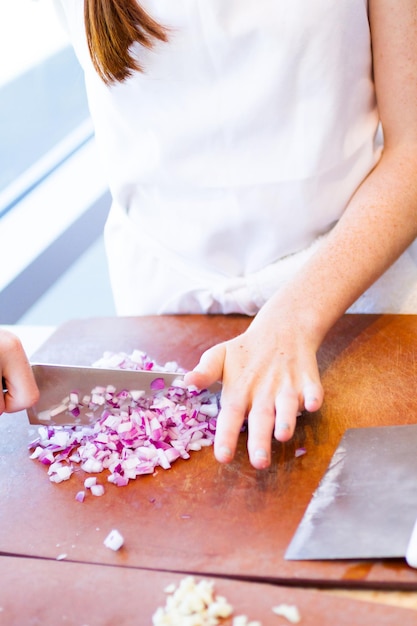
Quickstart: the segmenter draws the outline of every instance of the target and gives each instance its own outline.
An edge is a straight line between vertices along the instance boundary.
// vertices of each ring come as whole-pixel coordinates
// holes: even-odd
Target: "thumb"
[[[214,346],[203,353],[196,367],[185,375],[184,379],[185,385],[193,385],[200,389],[205,388],[222,379],[224,363],[226,351],[224,342]]]

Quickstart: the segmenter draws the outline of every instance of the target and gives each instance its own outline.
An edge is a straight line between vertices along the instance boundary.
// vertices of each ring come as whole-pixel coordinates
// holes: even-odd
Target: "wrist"
[[[278,325],[281,332],[297,333],[317,351],[326,335],[337,320],[343,313],[338,306],[324,302],[321,296],[312,298],[296,293],[291,289],[285,288],[278,293],[271,297],[269,301],[262,307],[257,316],[259,322],[264,325],[276,327]]]

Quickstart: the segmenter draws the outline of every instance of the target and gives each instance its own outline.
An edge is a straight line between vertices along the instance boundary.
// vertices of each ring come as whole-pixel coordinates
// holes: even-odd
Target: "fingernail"
[[[306,407],[313,407],[313,411],[318,405],[319,401],[317,397],[313,396],[314,397],[309,397],[305,398],[304,405],[306,410],[309,411],[310,411],[310,409]]]
[[[288,432],[290,429],[290,427],[288,423],[284,422],[280,422],[276,424],[275,432],[276,431],[277,433],[282,432]]]
[[[230,448],[223,446],[218,449],[217,456],[219,458],[226,461],[226,460],[230,460],[232,457],[232,452]]]
[[[254,457],[257,459],[261,459],[263,460],[268,458],[268,454],[266,450],[264,449],[256,449],[254,453]]]
[[[285,430],[290,430],[290,425],[287,423],[289,422],[278,422],[276,429],[281,432],[282,432]]]

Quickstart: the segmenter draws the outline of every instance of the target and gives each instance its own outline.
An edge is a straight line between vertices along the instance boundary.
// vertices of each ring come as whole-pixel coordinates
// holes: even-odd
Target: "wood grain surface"
[[[189,461],[177,461],[169,471],[159,469],[154,476],[141,477],[122,489],[106,483],[104,475],[99,477],[107,492],[100,498],[89,497],[82,505],[74,500],[85,476],[82,471],[76,472],[69,481],[56,485],[49,481],[45,467],[28,459],[27,444],[35,434],[24,413],[0,418],[0,501],[0,553],[54,559],[63,552],[70,561],[233,577],[260,582],[350,588],[417,589],[417,572],[407,566],[404,560],[315,562],[285,561],[285,551],[345,429],[355,427],[414,423],[417,415],[416,373],[417,321],[413,316],[345,315],[326,339],[318,356],[326,397],[322,410],[314,414],[304,414],[299,419],[294,439],[286,444],[274,443],[272,465],[267,471],[255,471],[247,460],[245,436],[243,432],[235,461],[226,467],[216,463],[210,448],[194,453]],[[250,320],[240,316],[167,316],[136,318],[103,318],[72,321],[61,327],[34,356],[33,360],[55,363],[90,364],[107,350],[131,352],[135,347],[144,350],[160,363],[175,359],[182,367],[191,368],[205,348],[245,330]],[[125,549],[115,554],[103,547],[103,539],[113,527],[121,531],[126,540]],[[308,452],[296,459],[295,450],[302,445]]]
[[[178,586],[183,577],[178,574],[121,567],[112,567],[80,563],[0,556],[0,571],[5,573],[0,588],[0,623],[9,626],[26,626],[38,624],[45,626],[152,626],[152,616],[158,607],[165,607],[167,596],[165,589],[171,584]],[[285,604],[297,607],[301,619],[300,626],[416,626],[416,611],[329,595],[318,590],[289,588],[275,585],[203,577],[214,582],[214,594],[224,596],[233,608],[233,616],[245,615],[251,620],[258,620],[264,626],[288,626],[289,622],[285,618],[274,614],[272,608]],[[232,619],[222,620],[222,626],[231,626]],[[198,582],[203,578],[196,576],[194,580]]]

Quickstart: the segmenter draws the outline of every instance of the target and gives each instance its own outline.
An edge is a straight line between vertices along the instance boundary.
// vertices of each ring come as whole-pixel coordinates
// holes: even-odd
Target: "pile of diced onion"
[[[146,395],[138,390],[116,389],[112,386],[92,389],[90,397],[79,399],[75,391],[70,390],[67,398],[63,399],[62,404],[72,415],[76,415],[80,405],[88,402],[88,407],[97,418],[91,425],[63,426],[41,425],[38,430],[38,436],[30,445],[31,457],[48,466],[50,481],[58,483],[70,478],[76,465],[88,473],[97,474],[108,471],[107,481],[123,487],[141,475],[154,473],[157,467],[168,469],[178,458],[189,459],[191,451],[197,451],[213,443],[219,404],[218,394],[185,385],[181,377],[166,389],[161,383],[163,379],[156,377],[153,394]],[[141,350],[136,350],[130,355],[123,353],[107,353],[93,366],[101,367],[172,372],[180,371],[175,361],[161,367]],[[82,500],[84,495],[79,494],[77,499]],[[102,495],[102,489],[94,495]]]

